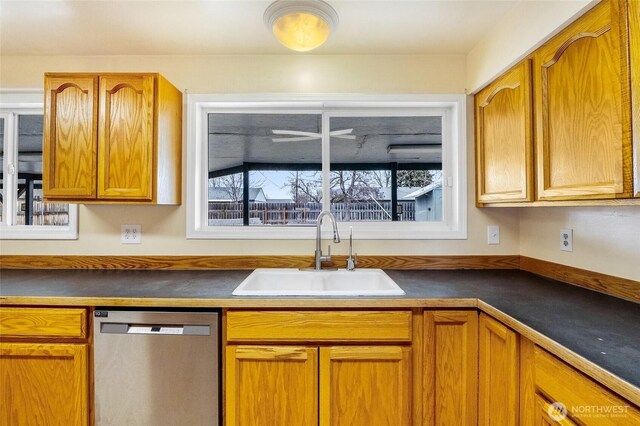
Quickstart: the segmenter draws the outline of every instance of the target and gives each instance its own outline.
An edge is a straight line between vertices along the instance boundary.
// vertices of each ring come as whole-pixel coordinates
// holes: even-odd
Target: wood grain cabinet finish
[[[477,199],[478,203],[533,201],[533,169],[532,112],[531,65],[530,60],[525,60],[492,83],[476,95],[476,163]]]
[[[182,94],[159,74],[62,74],[46,73],[45,78],[45,111],[43,185],[45,198],[52,200],[104,203],[181,204]]]
[[[27,425],[38,425],[83,426],[88,424],[89,418],[88,385],[88,345],[84,344],[40,343],[11,343],[1,342],[0,347],[0,426]]]
[[[536,51],[534,55],[534,78],[536,118],[537,197],[541,200],[562,200],[600,198],[623,198],[632,196],[632,153],[627,24],[625,0],[604,0]]]
[[[320,426],[361,426],[380,425],[411,426],[411,391],[412,385],[411,348],[399,346],[338,346],[320,348]]]
[[[484,313],[480,313],[479,326],[479,403],[478,424],[487,426],[492,425],[514,425],[519,424],[519,362],[518,335],[507,327]]]
[[[631,97],[632,95],[632,114],[634,165],[634,193],[635,197],[640,197],[640,1],[636,0],[628,1],[629,42],[630,47]]]
[[[61,338],[86,338],[87,334],[87,313],[86,309],[80,308],[35,308],[13,307],[0,307],[0,336],[5,338],[12,337]]]
[[[478,349],[478,314],[476,310],[464,311],[446,311],[424,311],[423,387],[423,426],[442,425],[471,425],[477,423]]]
[[[97,127],[97,104],[98,76],[55,76],[45,77],[45,91],[43,177],[43,190],[46,197],[85,199],[95,199],[96,195]]]
[[[271,425],[294,426],[310,426],[318,424],[318,351],[317,347],[291,346],[241,346],[229,345],[226,349],[225,413],[227,426],[256,426]]]
[[[533,424],[538,425],[546,421],[550,424],[569,425],[577,424],[587,426],[630,426],[640,424],[640,410],[635,406],[579,372],[543,349],[535,346],[527,360],[532,366],[532,380],[536,395],[536,402],[538,406],[535,410],[536,416]],[[544,415],[548,408],[545,404],[551,404],[555,402],[562,403],[567,409],[567,422],[557,421],[553,423]],[[521,423],[526,426],[532,423]],[[544,410],[539,409],[541,403]],[[533,411],[535,407],[528,407]]]

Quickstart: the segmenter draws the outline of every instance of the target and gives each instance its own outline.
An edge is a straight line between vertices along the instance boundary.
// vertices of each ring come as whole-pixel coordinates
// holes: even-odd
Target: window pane
[[[321,208],[321,160],[322,156],[321,137],[321,116],[316,114],[288,114],[212,113],[208,116],[208,155],[209,185],[208,222],[210,226],[239,225],[247,224],[253,226],[285,225],[290,226],[314,224]],[[248,175],[248,218],[244,214],[244,170]]]
[[[0,222],[3,222],[3,217],[5,193],[4,174],[4,142],[5,126],[5,122],[4,118],[0,117]]]
[[[400,116],[395,117],[332,117],[330,121],[331,133],[331,178],[330,183],[331,209],[339,221],[442,221],[442,195],[439,182],[442,168],[442,116]]]
[[[16,213],[16,225],[44,225],[65,226],[69,224],[68,204],[43,202],[42,189],[42,156],[43,134],[43,115],[18,115],[18,176],[17,187],[18,193]]]

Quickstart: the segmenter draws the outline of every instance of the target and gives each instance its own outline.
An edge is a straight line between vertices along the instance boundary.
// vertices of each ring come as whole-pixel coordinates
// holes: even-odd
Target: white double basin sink
[[[350,271],[344,269],[336,270],[322,270],[276,269],[256,269],[231,293],[236,296],[401,296],[406,293],[381,269],[362,269]]]

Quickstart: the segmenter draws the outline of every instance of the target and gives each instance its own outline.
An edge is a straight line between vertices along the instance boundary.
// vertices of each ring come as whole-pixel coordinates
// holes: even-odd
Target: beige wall
[[[458,93],[464,92],[465,56],[287,56],[162,57],[3,57],[0,66],[0,88],[41,88],[44,71],[159,71],[180,88],[195,93]],[[2,241],[2,252],[6,254],[160,254],[168,255],[216,254],[313,254],[313,241],[220,241],[185,240],[186,206],[105,206],[93,205],[79,207],[79,239],[75,241]],[[357,241],[354,248],[361,254],[518,254],[518,210],[475,210],[472,189],[468,201],[468,240]],[[142,245],[121,245],[119,236],[120,224],[142,224]],[[486,244],[486,227],[490,224],[500,224],[502,244],[493,247]],[[468,158],[473,158],[473,126],[468,126]],[[468,161],[469,188],[473,188],[473,161]],[[345,253],[348,245],[340,244],[334,247],[335,253]],[[469,121],[473,110],[469,106]]]
[[[525,0],[520,2],[501,19],[493,28],[469,53],[467,57],[467,85],[468,93],[474,93],[503,72],[519,61],[570,22],[587,8],[595,4],[597,0],[566,0],[544,1]]]
[[[42,74],[46,71],[157,71],[164,74],[179,87],[198,93],[462,93],[469,79],[465,79],[465,58],[460,56],[286,56],[165,57],[2,57],[0,61],[0,88],[42,88]],[[512,208],[478,209],[474,206],[473,126],[468,125],[468,240],[356,241],[356,250],[362,254],[520,254],[634,279],[639,279],[640,213],[636,207],[606,208],[550,208],[518,209]],[[206,241],[185,239],[185,207],[117,206],[95,206],[79,206],[79,239],[75,241],[2,241],[0,248],[3,254],[162,254],[167,255],[214,254],[312,254],[313,241]],[[140,245],[120,245],[119,230],[122,223],[141,223],[144,242]],[[575,229],[574,253],[564,253],[559,250],[559,230],[564,227]],[[486,227],[489,223],[501,225],[501,245],[493,246],[486,245]],[[486,43],[483,48],[487,55],[500,57],[501,43]],[[346,253],[346,244],[334,246],[335,253]],[[501,61],[508,64],[514,59],[505,54]],[[469,119],[471,124],[472,98],[469,98]]]
[[[621,206],[619,207],[597,207],[563,208],[555,207],[522,209],[520,216],[520,254],[527,256],[640,281],[640,206]],[[560,252],[560,231],[563,227],[573,229],[573,252]]]
[[[24,56],[2,57],[0,63],[0,88],[41,88],[43,84],[43,74],[47,71],[156,72],[160,72],[181,90],[187,90],[191,93],[464,93],[466,58],[462,55],[399,55],[359,55],[291,55],[236,56],[86,56],[82,57],[52,56]]]

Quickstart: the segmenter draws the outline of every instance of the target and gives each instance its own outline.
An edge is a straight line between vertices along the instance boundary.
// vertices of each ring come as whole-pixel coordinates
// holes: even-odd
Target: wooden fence
[[[250,225],[301,225],[316,224],[318,215],[322,210],[322,203],[282,203],[272,202],[260,203],[250,202],[249,207],[249,219]],[[372,201],[365,202],[335,203],[331,205],[331,210],[339,221],[391,221],[391,201],[380,201],[379,204]],[[242,202],[208,202],[208,222],[210,226],[233,225],[242,225],[243,213],[243,207]],[[411,201],[399,201],[399,221],[415,221],[415,203]]]

